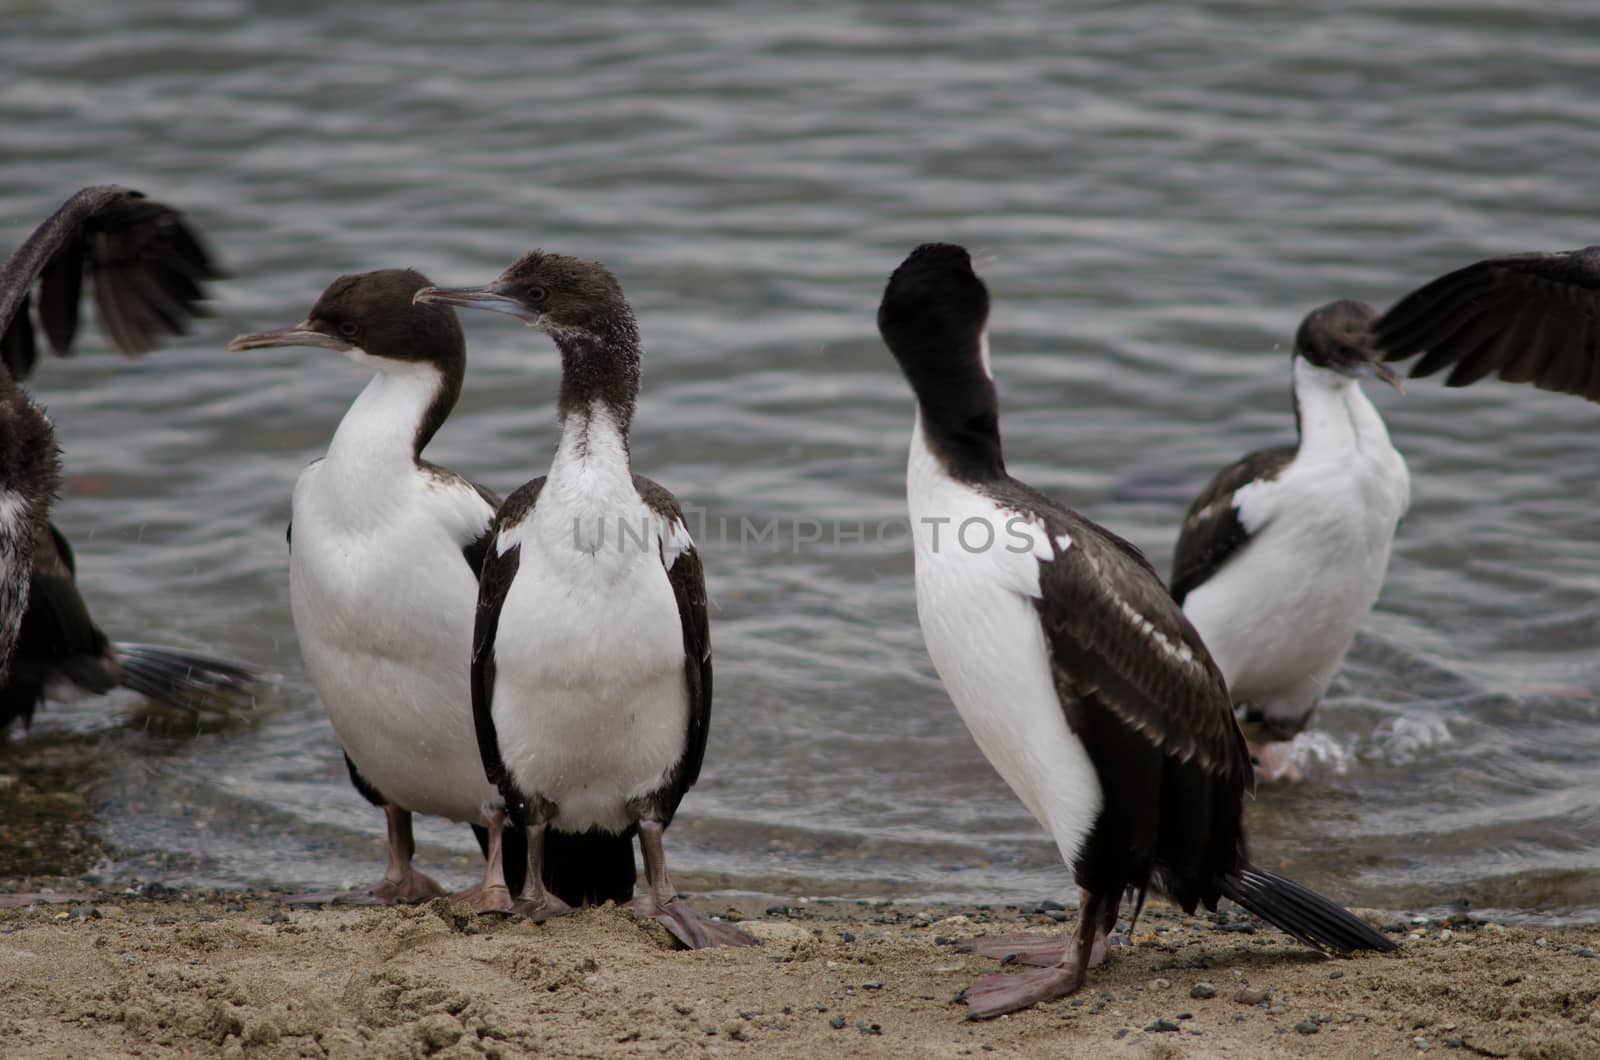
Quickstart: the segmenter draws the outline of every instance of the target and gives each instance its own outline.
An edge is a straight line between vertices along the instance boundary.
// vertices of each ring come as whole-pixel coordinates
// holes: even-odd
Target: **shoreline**
[[[0,910],[0,1049],[8,1058],[97,1055],[352,1056],[1033,1056],[1085,1050],[1144,1057],[1388,1056],[1443,1051],[1484,1056],[1579,1057],[1600,1055],[1600,925],[1521,929],[1458,914],[1442,919],[1362,913],[1401,944],[1398,953],[1326,960],[1237,909],[1193,917],[1155,901],[1145,908],[1132,946],[1118,946],[1077,995],[983,1024],[967,1021],[953,996],[997,963],[955,951],[959,937],[1024,931],[1064,935],[1072,924],[1064,910],[823,899],[779,903],[699,897],[700,910],[733,918],[764,941],[761,947],[689,953],[672,949],[665,929],[609,906],[538,924],[467,912],[439,899],[418,907],[288,907],[274,894],[162,890],[151,896],[98,895],[91,901]]]

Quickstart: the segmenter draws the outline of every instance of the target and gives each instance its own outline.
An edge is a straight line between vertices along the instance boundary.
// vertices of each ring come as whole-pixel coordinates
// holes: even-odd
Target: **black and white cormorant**
[[[204,314],[204,283],[219,274],[211,254],[176,209],[117,185],[82,188],[36,230],[0,269],[0,397],[0,668],[0,733],[18,717],[26,724],[49,692],[68,687],[102,693],[120,685],[166,705],[193,712],[238,710],[251,706],[269,681],[265,672],[246,664],[159,646],[114,643],[96,626],[76,585],[73,556],[65,536],[48,521],[48,507],[59,482],[59,459],[50,423],[16,383],[28,376],[38,360],[36,328],[30,309],[36,287],[38,324],[56,355],[68,356],[78,329],[80,299],[85,275],[91,276],[101,323],[114,346],[129,356],[151,351],[164,336],[185,334],[190,319]]]
[[[1074,873],[1082,898],[1076,932],[1065,945],[1041,946],[1038,939],[978,939],[978,952],[1047,966],[1013,974],[986,975],[962,995],[975,1019],[1016,1011],[1077,990],[1127,894],[1138,903],[1152,886],[1189,912],[1229,897],[1318,951],[1392,950],[1394,944],[1339,906],[1281,877],[1251,866],[1240,815],[1253,773],[1222,675],[1156,573],[1135,547],[1014,479],[1005,471],[986,335],[989,296],[962,247],[932,243],[916,249],[891,276],[879,310],[878,328],[915,392],[917,410],[906,477],[919,619],[935,668],[982,752],[1052,837]]]
[[[1441,276],[1400,299],[1376,324],[1376,339],[1387,360],[1402,360],[1423,354],[1408,372],[1413,377],[1426,376],[1453,365],[1445,386],[1464,387],[1493,373],[1507,382],[1530,383],[1541,389],[1572,394],[1600,403],[1600,244],[1566,252],[1517,254],[1483,260]]]
[[[1409,478],[1404,459],[1391,443],[1385,423],[1361,387],[1362,378],[1378,378],[1401,389],[1400,377],[1383,363],[1370,333],[1376,312],[1358,301],[1335,301],[1308,313],[1297,332],[1291,368],[1298,444],[1254,451],[1218,472],[1186,513],[1175,551],[1171,591],[1225,677],[1262,780],[1298,779],[1288,743],[1305,727],[1382,588],[1395,531],[1409,504]]]
[[[562,378],[557,406],[562,435],[548,474],[526,483],[507,500],[495,521],[484,557],[472,654],[472,702],[484,767],[501,789],[509,817],[527,836],[527,872],[515,910],[540,920],[568,912],[572,904],[540,885],[543,865],[563,856],[546,847],[548,830],[640,838],[647,889],[631,903],[636,912],[660,920],[684,946],[746,945],[755,941],[731,925],[703,918],[678,897],[667,871],[662,835],[701,769],[709,728],[713,674],[702,563],[672,493],[630,470],[629,434],[639,385],[640,347],[636,320],[615,277],[602,265],[538,251],[525,255],[485,287],[422,289],[417,302],[503,312],[552,337],[561,354]]]
[[[382,270],[334,279],[300,325],[234,338],[229,351],[306,345],[335,351],[374,373],[344,416],[324,456],[303,470],[294,488],[290,537],[290,605],[303,659],[343,747],[352,781],[365,798],[386,812],[389,862],[383,881],[355,901],[412,902],[440,895],[443,889],[413,866],[412,814],[421,813],[472,824],[486,850],[500,849],[499,789],[486,779],[474,727],[469,675],[478,574],[499,500],[492,493],[421,455],[458,400],[466,370],[465,342],[454,311],[445,306],[412,302],[429,281],[413,270]],[[635,867],[627,841],[604,844],[574,838],[573,872],[544,882],[578,901],[598,893],[623,900],[632,895]],[[479,884],[457,898],[485,911],[510,906],[504,882],[491,889]]]

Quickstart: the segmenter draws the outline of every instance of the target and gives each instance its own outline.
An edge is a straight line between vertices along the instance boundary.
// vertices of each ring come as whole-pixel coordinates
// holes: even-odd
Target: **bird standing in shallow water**
[[[77,586],[73,554],[64,534],[48,520],[48,509],[59,484],[59,456],[51,423],[16,383],[29,375],[38,361],[36,330],[30,311],[36,289],[39,325],[56,356],[68,356],[77,333],[84,275],[91,276],[101,323],[113,345],[129,357],[150,351],[164,336],[184,334],[191,318],[203,315],[204,283],[220,275],[212,255],[176,209],[114,184],[82,188],[37,228],[0,270],[0,499],[0,736],[16,718],[27,724],[48,693],[67,687],[98,693],[122,686],[180,711],[226,713],[250,708],[272,682],[268,673],[247,664],[162,646],[114,643],[97,627]]]
[[[629,439],[639,383],[639,336],[634,316],[615,277],[600,264],[537,251],[524,256],[486,287],[423,289],[417,301],[506,313],[553,338],[561,354],[560,441],[548,474],[527,483],[509,498],[496,518],[484,561],[472,655],[473,706],[484,767],[501,788],[510,818],[527,833],[527,879],[513,910],[540,920],[568,912],[572,905],[540,884],[547,864],[562,872],[545,839],[555,829],[627,840],[637,832],[644,858],[647,889],[631,903],[636,912],[659,920],[686,947],[749,945],[756,940],[731,925],[702,917],[677,895],[667,872],[662,836],[700,771],[709,730],[712,671],[706,596],[701,562],[672,493],[631,470]]]
[[[1370,330],[1377,314],[1361,302],[1335,301],[1308,314],[1297,332],[1291,370],[1299,444],[1255,451],[1219,471],[1188,509],[1176,547],[1171,590],[1222,672],[1250,742],[1259,780],[1299,780],[1289,741],[1305,728],[1382,588],[1396,529],[1409,504],[1409,474],[1378,412],[1361,388],[1362,378],[1377,378],[1403,390],[1399,376],[1382,363]]]
[[[982,752],[1055,841],[1075,875],[1082,897],[1077,928],[1065,945],[1029,938],[976,940],[977,952],[1044,967],[984,977],[962,994],[973,1018],[998,1016],[1073,992],[1103,954],[1104,939],[1128,893],[1139,903],[1152,886],[1189,912],[1227,896],[1318,951],[1392,950],[1393,943],[1328,899],[1250,864],[1240,817],[1252,770],[1222,676],[1157,575],[1136,548],[1014,479],[1005,470],[987,341],[988,293],[962,247],[931,243],[915,250],[890,278],[878,314],[879,331],[914,389],[917,409],[907,474],[919,620],[935,668]]]
[[[454,472],[424,460],[421,454],[458,400],[465,371],[465,344],[456,316],[448,307],[412,302],[428,280],[412,270],[383,270],[335,279],[302,324],[232,340],[230,351],[305,345],[335,351],[373,371],[373,377],[342,419],[325,456],[305,468],[295,486],[290,534],[291,608],[303,658],[346,753],[351,779],[360,792],[387,814],[389,863],[383,880],[364,897],[371,902],[413,902],[443,894],[438,884],[413,867],[412,813],[424,813],[473,824],[486,849],[499,847],[498,791],[484,776],[473,728],[468,668],[478,572],[499,498]],[[631,849],[585,860],[588,876],[561,886],[609,886],[612,893],[631,894],[634,874]],[[477,909],[499,909],[508,904],[503,883],[497,890],[479,885],[457,897]]]

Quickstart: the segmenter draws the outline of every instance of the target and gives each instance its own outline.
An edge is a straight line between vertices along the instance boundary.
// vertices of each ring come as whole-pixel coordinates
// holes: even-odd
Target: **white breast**
[[[914,545],[918,614],[929,654],[949,695],[986,758],[1056,842],[1065,861],[1074,861],[1102,806],[1099,777],[1082,744],[1069,727],[1053,683],[1048,650],[1034,602],[1039,594],[1039,556],[1050,554],[1044,531],[949,476],[925,443],[919,416],[911,447],[907,483]],[[994,545],[979,548],[990,536],[984,527],[993,528]]]
[[[303,471],[295,488],[290,569],[291,607],[304,661],[344,748],[364,776],[395,804],[412,811],[467,821],[480,821],[484,802],[499,799],[486,780],[476,744],[469,690],[471,639],[478,584],[460,549],[486,529],[493,515],[490,505],[464,484],[444,481],[413,464],[409,446],[363,444],[349,425],[361,427],[360,400],[341,426],[328,457]]]
[[[1299,386],[1303,442],[1295,459],[1277,480],[1249,485],[1236,494],[1241,522],[1254,536],[1214,577],[1188,595],[1183,608],[1222,669],[1235,704],[1249,704],[1275,719],[1298,722],[1308,716],[1327,687],[1382,588],[1396,528],[1409,503],[1409,476],[1403,459],[1393,446],[1378,414],[1356,383],[1343,379],[1343,386]]]
[[[661,558],[664,546],[671,560],[688,540],[682,524],[665,525],[639,498],[619,449],[598,423],[590,431],[581,460],[570,455],[566,440],[532,514],[519,525],[502,528],[495,549],[519,548],[518,571],[502,606],[494,649],[496,674],[492,708],[502,757],[521,791],[556,803],[555,826],[577,832],[594,826],[618,832],[632,823],[627,802],[657,790],[684,754],[688,722],[683,635],[675,597]]]

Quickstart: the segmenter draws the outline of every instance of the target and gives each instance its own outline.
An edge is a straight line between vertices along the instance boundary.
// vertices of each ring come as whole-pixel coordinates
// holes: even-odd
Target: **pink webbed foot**
[[[1068,942],[1058,937],[1033,934],[1014,934],[998,936],[982,936],[964,940],[956,944],[957,951],[997,960],[1004,964],[1018,964],[1036,967],[1049,967],[1060,963],[1068,951]]]
[[[974,1020],[988,1019],[1029,1008],[1035,1004],[1065,997],[1081,987],[1085,971],[1074,963],[1065,963],[1046,968],[1033,968],[1013,974],[1001,973],[984,975],[955,999],[968,1007],[968,1018]]]
[[[1288,741],[1261,744],[1247,743],[1251,759],[1255,763],[1257,780],[1262,783],[1301,783],[1304,777],[1299,767],[1293,760],[1293,745]]]
[[[676,898],[659,905],[646,893],[634,899],[630,906],[636,914],[654,919],[663,925],[684,948],[694,950],[722,947],[759,945],[759,941],[731,924],[703,917],[684,901]]]
[[[956,944],[957,951],[998,960],[1003,964],[1016,964],[1033,967],[1050,967],[1061,963],[1076,945],[1074,936],[1063,938],[1025,933],[1012,935],[975,937]],[[1103,930],[1096,933],[1089,960],[1089,967],[1097,967],[1107,959],[1107,936]]]
[[[328,905],[387,906],[399,904],[418,904],[446,894],[443,888],[426,874],[412,870],[399,879],[385,879],[365,892],[328,892],[293,895],[285,899],[288,905]]]
[[[505,885],[489,886],[479,883],[450,896],[450,901],[467,907],[478,913],[510,913],[514,905],[509,889]]]
[[[526,917],[535,922],[541,922],[572,913],[574,908],[554,895],[541,889],[541,893],[536,898],[523,897],[511,904],[508,911],[514,915]]]

